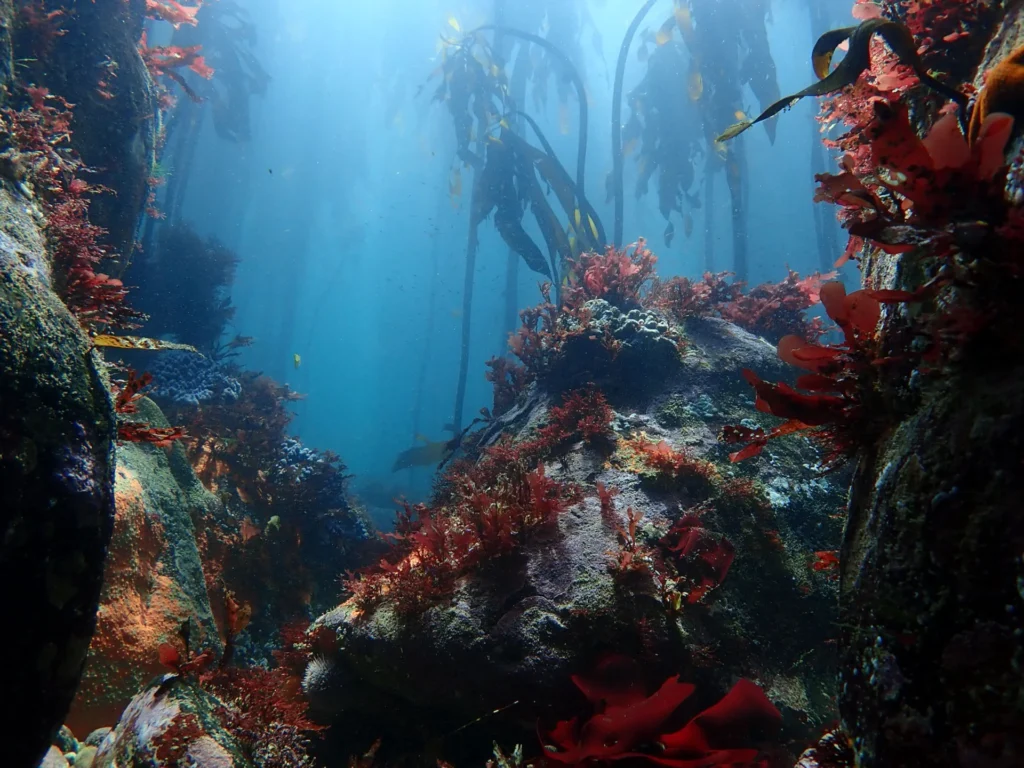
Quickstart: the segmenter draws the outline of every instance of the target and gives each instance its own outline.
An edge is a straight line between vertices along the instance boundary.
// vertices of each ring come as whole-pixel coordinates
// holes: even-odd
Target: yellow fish
[[[677,26],[681,32],[692,31],[693,27],[691,14],[689,8],[684,6],[679,6],[674,9],[674,16]]]
[[[745,114],[745,112],[741,110],[734,111],[734,118],[739,121],[746,121],[750,118]]]
[[[459,168],[455,168],[450,177],[450,194],[453,200],[453,201],[461,195],[462,191],[462,183],[461,172]]]
[[[695,102],[699,100],[703,93],[703,81],[700,72],[695,71],[690,73],[688,80],[688,93],[690,100]]]
[[[446,441],[430,441],[418,434],[417,439],[423,441],[425,445],[418,445],[401,452],[396,458],[392,468],[393,472],[416,466],[430,466],[437,465],[455,450],[458,446],[458,438]]]
[[[633,138],[626,142],[623,148],[623,157],[629,157],[633,154],[636,149],[638,142],[637,138]]]
[[[447,20],[448,25],[455,31],[461,33],[461,27],[458,21],[454,16],[450,16]]]
[[[658,46],[662,46],[670,42],[672,35],[671,28],[667,28],[667,25],[663,25],[656,34],[655,41]]]
[[[293,356],[293,363],[295,369],[299,369],[301,365],[301,357],[297,352]]]

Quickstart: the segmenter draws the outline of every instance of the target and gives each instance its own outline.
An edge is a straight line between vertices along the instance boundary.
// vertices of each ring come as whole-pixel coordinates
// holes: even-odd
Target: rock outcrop
[[[200,484],[179,445],[166,449],[138,443],[118,444],[115,491],[116,515],[106,566],[95,635],[90,646],[86,668],[67,724],[79,734],[116,722],[127,703],[149,679],[167,670],[160,665],[158,650],[162,643],[180,644],[181,626],[188,621],[192,647],[219,649],[220,640],[211,609],[192,516],[216,516],[221,503]],[[166,420],[152,401],[140,401],[138,418],[154,426],[166,426]]]
[[[571,674],[587,670],[607,650],[642,658],[647,669],[683,674],[706,690],[724,692],[738,675],[756,679],[786,716],[791,737],[806,738],[834,713],[829,698],[835,667],[827,642],[833,632],[835,583],[809,568],[815,550],[834,549],[839,539],[838,523],[829,516],[841,503],[844,486],[818,476],[813,467],[815,453],[804,440],[770,446],[760,462],[741,466],[748,474],[746,483],[716,437],[721,427],[755,415],[749,391],[738,373],[743,366],[774,374],[780,367],[772,345],[723,321],[708,319],[688,324],[686,353],[671,366],[642,366],[648,377],[642,398],[632,393],[628,409],[610,396],[619,448],[610,456],[580,441],[560,460],[546,462],[546,477],[583,488],[583,500],[561,515],[554,529],[538,532],[513,553],[493,560],[461,581],[454,595],[414,617],[399,616],[386,605],[365,616],[350,601],[323,616],[314,624],[336,632],[342,648],[334,659],[311,663],[307,684],[315,709],[351,720],[379,705],[382,712],[419,712],[450,727],[513,701],[563,703]],[[733,549],[736,556],[720,585],[695,604],[667,605],[653,573],[615,574],[609,566],[621,547],[627,509],[644,513],[636,538],[654,543],[689,511],[699,508],[702,534]],[[666,443],[714,466],[711,479],[673,484],[643,466],[630,446],[630,437]],[[559,399],[535,387],[485,431],[481,444],[493,443],[500,436],[528,439]],[[567,385],[586,380],[586,371],[572,366],[593,364],[594,358],[572,351],[550,368]],[[608,516],[595,489],[598,483],[620,491]],[[643,346],[659,355],[661,345],[654,339]]]
[[[0,322],[0,515],[0,583],[5,584],[5,616],[17,628],[4,642],[13,661],[0,670],[0,689],[18,694],[5,720],[18,736],[6,758],[12,766],[35,766],[71,704],[93,630],[101,584],[105,550],[113,522],[114,419],[113,404],[86,335],[52,289],[39,220],[31,215],[32,204],[0,187]]]

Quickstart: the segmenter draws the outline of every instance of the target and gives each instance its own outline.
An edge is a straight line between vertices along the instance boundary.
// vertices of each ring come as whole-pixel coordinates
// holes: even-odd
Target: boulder
[[[12,707],[4,722],[19,736],[8,748],[6,759],[14,766],[37,765],[66,713],[76,687],[93,630],[103,571],[104,556],[114,517],[114,409],[97,356],[83,331],[53,290],[40,227],[42,221],[32,202],[0,188],[0,369],[0,542],[0,583],[7,585],[4,601],[6,618],[19,628],[4,642],[13,660],[0,671],[0,690],[16,693],[17,706]]]
[[[119,443],[116,452],[117,462],[115,490],[116,512],[97,620],[97,630],[89,649],[88,662],[67,723],[80,734],[114,722],[135,693],[147,680],[166,670],[159,664],[158,648],[164,642],[180,645],[181,626],[188,620],[191,647],[219,649],[221,641],[212,614],[200,555],[196,542],[193,516],[214,516],[221,508],[220,502],[202,486],[188,462],[181,445],[166,449],[140,443]],[[152,400],[140,401],[138,418],[154,426],[166,426],[166,420]]]
[[[216,715],[217,710],[225,705],[198,686],[176,675],[168,674],[147,686],[132,699],[115,729],[101,744],[93,762],[94,768],[166,768],[173,766],[194,765],[209,768],[250,768],[254,765],[245,756],[232,735],[224,729]]]
[[[642,659],[647,669],[683,676],[721,694],[741,675],[757,681],[784,713],[792,737],[808,739],[816,724],[833,718],[834,659],[827,644],[834,631],[836,583],[810,567],[814,551],[837,547],[840,524],[828,515],[841,505],[845,484],[820,477],[815,467],[817,453],[806,439],[777,440],[755,461],[733,466],[716,436],[722,426],[757,416],[739,369],[749,367],[766,376],[783,374],[772,345],[728,323],[710,318],[687,326],[686,352],[671,366],[637,364],[648,376],[643,394],[610,395],[619,447],[613,455],[581,442],[544,468],[547,477],[583,488],[583,500],[560,515],[554,528],[537,532],[512,553],[492,560],[460,581],[456,593],[414,616],[399,615],[386,603],[366,615],[349,600],[318,619],[311,631],[331,630],[339,639],[340,652],[328,658],[314,658],[307,673],[306,690],[322,716],[348,719],[379,707],[380,713],[417,712],[449,728],[516,701],[545,706],[564,700],[572,673],[586,672],[605,651],[616,651]],[[734,546],[735,558],[722,583],[696,604],[667,606],[651,573],[614,574],[609,566],[620,548],[628,508],[643,513],[637,537],[652,543],[702,501],[701,527]],[[637,462],[626,440],[639,434],[652,443],[663,441],[715,466],[713,484],[666,484]],[[480,444],[488,446],[504,435],[526,440],[560,398],[536,386],[485,430]],[[571,350],[551,367],[560,382],[586,382],[589,358]],[[610,520],[594,488],[600,483],[620,491]],[[650,338],[633,351],[661,356],[664,343]],[[636,322],[640,334],[658,325]]]

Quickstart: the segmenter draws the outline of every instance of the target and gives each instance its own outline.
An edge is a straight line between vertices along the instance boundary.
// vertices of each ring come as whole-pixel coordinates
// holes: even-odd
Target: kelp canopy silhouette
[[[698,196],[690,191],[695,179],[695,159],[704,154],[704,192],[705,228],[710,231],[714,174],[724,169],[732,200],[734,271],[740,281],[746,276],[746,159],[741,145],[725,148],[714,140],[721,119],[743,110],[742,87],[747,83],[764,105],[779,97],[775,66],[769,51],[765,23],[769,9],[765,0],[721,0],[711,3],[676,0],[672,14],[653,32],[646,34],[637,55],[648,64],[643,82],[628,96],[632,112],[623,138],[621,127],[622,80],[632,40],[654,2],[649,0],[638,11],[623,40],[616,68],[612,123],[613,168],[609,191],[615,202],[614,242],[623,240],[623,165],[627,147],[638,146],[638,197],[647,192],[649,181],[658,170],[659,207],[667,220],[666,242],[674,235],[671,212],[681,213],[684,198],[693,209],[702,204]],[[705,238],[705,268],[713,268],[712,238]],[[774,128],[767,128],[770,140],[774,140]]]
[[[455,128],[458,159],[476,171],[470,208],[471,228],[475,228],[494,212],[495,225],[502,238],[532,270],[556,281],[563,262],[582,251],[603,247],[605,239],[600,221],[584,194],[588,114],[582,83],[571,62],[541,36],[496,25],[484,25],[457,42],[449,41],[439,73],[444,77],[433,98],[447,104]],[[580,131],[575,179],[569,175],[554,153],[536,122],[525,115],[511,97],[508,78],[501,62],[483,33],[490,31],[540,46],[561,61],[580,95]],[[535,148],[509,126],[512,114],[523,117],[535,132],[542,149]],[[532,212],[546,245],[546,256],[522,226],[526,210]],[[567,222],[564,226],[547,197],[547,190],[553,191]]]
[[[462,356],[453,422],[457,431],[461,424],[468,362],[471,308],[479,225],[493,213],[495,226],[502,239],[531,269],[557,284],[564,263],[581,252],[604,249],[605,235],[599,218],[584,194],[588,115],[583,83],[571,61],[547,40],[535,34],[489,23],[457,40],[446,40],[441,66],[434,72],[442,78],[433,98],[446,104],[454,124],[458,161],[474,171],[469,213],[466,268],[463,299]],[[578,93],[580,130],[575,179],[562,165],[535,121],[521,111],[512,96],[504,64],[484,33],[520,41],[518,62],[527,61],[522,54],[525,43],[540,47],[564,66],[566,74]],[[542,148],[536,148],[510,126],[518,118],[530,126]],[[525,214],[529,210],[544,241],[542,249],[524,228]],[[517,70],[512,78],[525,77],[525,70]],[[557,212],[548,195],[550,191],[561,212]]]

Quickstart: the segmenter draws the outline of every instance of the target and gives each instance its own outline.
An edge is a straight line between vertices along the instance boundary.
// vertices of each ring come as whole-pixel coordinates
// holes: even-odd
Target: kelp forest
[[[1016,505],[1023,491],[1024,367],[1019,363],[1024,192],[1024,6],[1010,0],[70,0],[3,0],[0,14],[0,580],[12,628],[0,684],[12,768],[645,768],[1006,768],[1023,764],[1024,527]]]

